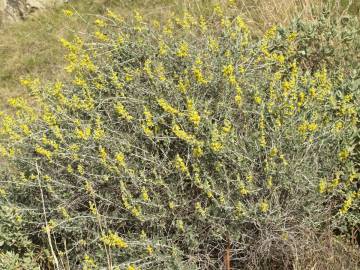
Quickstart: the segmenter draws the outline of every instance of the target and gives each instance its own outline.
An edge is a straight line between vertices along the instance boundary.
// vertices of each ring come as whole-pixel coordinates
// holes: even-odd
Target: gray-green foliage
[[[22,221],[33,242],[47,249],[47,256],[51,257],[55,266],[75,268],[80,264],[86,269],[100,269],[105,266],[124,269],[219,269],[223,264],[225,251],[230,250],[232,267],[245,269],[290,268],[302,263],[298,255],[314,243],[304,236],[309,232],[322,232],[332,214],[336,226],[350,215],[357,215],[359,200],[355,137],[358,133],[359,90],[347,72],[335,72],[338,54],[329,54],[326,47],[319,50],[326,61],[319,63],[313,50],[318,45],[332,48],[331,35],[322,39],[311,26],[299,23],[293,28],[282,30],[273,27],[260,39],[252,38],[241,17],[226,17],[218,7],[210,18],[196,18],[187,13],[160,26],[143,20],[140,14],[135,13],[134,22],[124,23],[114,13],[94,22],[98,28],[86,42],[80,38],[62,42],[69,52],[67,71],[72,74],[73,83],[41,86],[37,80],[22,80],[37,100],[39,111],[35,110],[22,99],[14,99],[9,102],[18,112],[15,116],[3,115],[0,136],[4,136],[0,150],[12,166],[7,183],[1,190],[3,195],[23,209]],[[336,47],[333,52],[344,52]]]
[[[0,200],[1,204],[0,211],[0,269],[14,270],[23,269],[25,270],[30,269],[39,269],[34,255],[32,252],[34,248],[34,244],[30,241],[28,236],[30,232],[25,229],[23,225],[23,221],[20,213],[21,209],[16,208],[7,204],[6,201]]]

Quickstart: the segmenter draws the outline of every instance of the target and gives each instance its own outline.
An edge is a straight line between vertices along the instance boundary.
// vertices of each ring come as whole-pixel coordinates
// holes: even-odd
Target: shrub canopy
[[[29,88],[38,105],[34,108],[23,99],[11,99],[10,103],[16,110],[15,116],[3,115],[1,127],[1,152],[11,163],[11,173],[7,173],[1,192],[4,199],[22,209],[20,222],[34,243],[48,247],[48,255],[56,266],[68,263],[72,270],[82,264],[83,269],[100,269],[106,265],[117,269],[219,269],[227,252],[231,251],[231,267],[261,268],[267,265],[291,267],[297,264],[296,249],[306,250],[308,244],[304,239],[307,230],[318,231],[328,224],[329,215],[336,217],[333,222],[335,227],[349,219],[356,225],[359,198],[357,169],[353,159],[358,120],[359,86],[341,70],[335,72],[322,62],[309,69],[303,58],[304,32],[272,27],[260,39],[253,36],[241,17],[226,17],[218,6],[210,18],[196,17],[186,13],[163,24],[147,22],[136,12],[132,22],[125,22],[111,11],[106,18],[96,19],[97,30],[88,38],[76,37],[73,41],[61,40],[68,50],[66,70],[71,74],[72,82],[42,86],[37,80],[25,79],[21,83]]]

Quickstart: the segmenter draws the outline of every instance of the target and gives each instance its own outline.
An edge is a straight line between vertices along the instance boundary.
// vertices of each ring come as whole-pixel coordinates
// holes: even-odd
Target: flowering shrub
[[[38,105],[35,109],[21,98],[8,101],[16,110],[16,115],[2,115],[0,153],[11,162],[10,179],[1,186],[1,194],[24,209],[23,218],[32,233],[31,240],[48,248],[48,255],[56,268],[108,269],[218,269],[228,262],[234,269],[247,268],[282,267],[288,269],[299,263],[296,252],[307,248],[308,243],[300,241],[307,230],[321,231],[332,214],[337,221],[358,209],[360,195],[357,168],[353,160],[358,120],[359,90],[341,71],[335,74],[324,64],[310,71],[298,60],[299,33],[271,27],[260,40],[253,38],[241,17],[227,17],[218,5],[210,18],[198,18],[188,14],[170,19],[163,25],[155,21],[147,22],[136,12],[132,22],[127,22],[110,11],[107,17],[94,21],[98,28],[88,40],[78,37],[71,41],[61,40],[68,50],[66,71],[71,75],[71,82],[42,86],[38,80],[23,79],[21,83],[30,90]]]

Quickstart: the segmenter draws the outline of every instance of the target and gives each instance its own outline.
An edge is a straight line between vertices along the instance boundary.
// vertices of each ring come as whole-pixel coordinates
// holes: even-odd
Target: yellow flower
[[[204,78],[201,68],[198,66],[194,65],[192,68],[192,71],[195,77],[196,81],[200,84],[206,84],[209,82]]]
[[[187,42],[183,41],[180,44],[180,46],[176,53],[177,56],[183,58],[188,56],[189,54],[189,46]]]
[[[201,31],[205,32],[205,30],[206,32],[208,28],[206,22],[206,21],[202,15],[201,15],[199,20],[199,24]]]
[[[343,122],[339,121],[338,120],[335,124],[334,130],[336,131],[334,132],[338,132],[342,130],[344,126]]]
[[[118,22],[122,22],[125,20],[120,16],[119,16],[110,10],[107,10],[107,15],[108,17],[113,19],[117,21]]]
[[[170,105],[165,99],[161,98],[160,98],[158,99],[157,100],[157,101],[160,107],[166,112],[173,115],[179,114],[179,111]]]
[[[68,220],[69,219],[71,218],[66,208],[64,207],[62,207],[59,209],[63,217]]]
[[[178,124],[174,124],[172,128],[172,130],[174,133],[178,138],[183,140],[189,143],[190,144],[196,144],[197,142],[195,136],[187,133],[186,131],[182,130],[180,126]]]
[[[164,41],[162,40],[160,40],[159,43],[159,54],[162,56],[167,54],[168,49]]]
[[[132,215],[135,217],[139,217],[141,214],[141,207],[139,206],[135,207],[134,206],[131,210]]]
[[[218,4],[217,3],[214,7],[213,11],[217,16],[222,17],[223,15],[223,11],[220,5]]]
[[[148,126],[144,125],[142,125],[143,132],[144,132],[146,136],[151,137],[153,137],[154,133],[153,132]]]
[[[259,144],[263,149],[266,145],[266,138],[264,133],[261,133],[259,140]]]
[[[150,59],[147,59],[144,63],[144,68],[143,68],[146,74],[151,78],[152,76],[152,72],[151,68],[152,62]]]
[[[175,207],[175,203],[172,201],[171,200],[168,204],[168,205],[170,209],[174,209]]]
[[[85,191],[90,194],[93,195],[95,194],[95,192],[92,185],[91,184],[87,179],[85,182]]]
[[[152,255],[153,253],[153,249],[151,245],[147,245],[146,250],[148,254],[148,255]]]
[[[261,212],[266,213],[269,209],[269,203],[268,205],[267,201],[263,200],[265,201],[263,201],[259,204],[259,208]]]
[[[47,150],[40,146],[37,146],[35,149],[35,151],[36,153],[45,157],[50,160],[52,156],[52,153],[48,150]]]
[[[72,172],[73,174],[73,169],[69,163],[67,166],[67,172],[71,174]]]
[[[100,146],[99,149],[99,155],[100,159],[104,162],[106,161],[107,155],[106,151],[104,147]]]
[[[237,85],[236,90],[235,103],[239,106],[241,106],[242,102],[242,91],[240,87],[238,86]]]
[[[298,34],[295,32],[290,33],[287,37],[287,41],[289,42],[292,42],[296,39]]]
[[[232,85],[236,85],[237,84],[236,79],[234,73],[234,66],[231,64],[224,66],[223,69],[223,76],[228,79],[228,80]]]
[[[181,77],[178,83],[178,87],[180,92],[184,94],[186,93],[189,87],[189,83],[190,85],[188,78],[187,80],[183,80]]]
[[[309,123],[309,124],[307,128],[309,132],[312,132],[316,130],[317,128],[317,124],[315,123]]]
[[[108,41],[109,38],[104,34],[102,32],[98,31],[95,32],[95,37],[100,41],[104,41],[102,42]]]
[[[202,156],[203,156],[203,151],[201,146],[200,145],[196,145],[193,150],[193,153],[194,157],[198,158]]]
[[[84,168],[80,163],[77,167],[77,169],[80,175],[83,175],[85,173]]]
[[[142,187],[141,195],[143,200],[146,202],[148,202],[150,200],[149,197],[147,190],[145,187]]]
[[[161,63],[159,63],[156,67],[155,72],[156,70],[157,77],[158,77],[160,81],[166,81],[165,70],[165,68],[163,64]]]
[[[179,170],[181,172],[187,174],[189,174],[189,171],[184,161],[179,155],[178,153],[175,158],[175,168]]]
[[[206,210],[202,207],[200,202],[196,202],[195,205],[195,209],[197,213],[204,217],[206,214]]]
[[[234,71],[234,66],[232,64],[228,64],[230,65],[223,66],[223,73],[224,77],[228,77],[232,75],[233,75]]]
[[[230,28],[231,24],[231,23],[230,19],[226,18],[222,18],[221,21],[221,26],[227,29],[228,28]]]
[[[356,196],[356,192],[352,191],[354,192],[352,192],[348,194],[346,199],[343,204],[341,209],[339,211],[341,215],[342,215],[346,214],[352,205],[353,204],[353,200],[354,200]]]
[[[350,154],[349,150],[345,148],[346,149],[342,149],[339,153],[338,155],[340,160],[343,161],[347,159],[350,155]]]
[[[334,189],[339,185],[340,181],[341,180],[337,177],[333,179],[331,183],[331,188]]]
[[[223,148],[222,142],[221,144],[219,141],[213,141],[213,143],[212,141],[210,145],[211,149],[215,152],[218,152],[222,150]]]
[[[247,195],[249,194],[249,190],[248,190],[243,182],[244,181],[240,181],[239,187],[239,191],[241,195]]]
[[[89,127],[87,127],[83,130],[82,130],[78,128],[75,129],[75,133],[76,137],[80,139],[87,140],[90,138],[91,134],[91,128]]]
[[[85,68],[89,71],[94,72],[96,70],[96,66],[94,64],[91,60],[89,55],[88,54],[84,54],[80,62],[80,66]]]
[[[100,140],[104,138],[105,136],[105,130],[101,129],[102,128],[98,128],[94,130],[94,139],[96,140]]]
[[[146,122],[146,125],[149,127],[154,127],[153,116],[149,110],[145,105],[144,108],[144,114]]]
[[[271,157],[275,157],[277,155],[278,151],[278,150],[274,145],[270,150],[269,154]]]
[[[136,267],[131,264],[131,266],[130,264],[127,268],[127,270],[137,270]]]
[[[184,224],[183,220],[179,219],[181,220],[176,220],[176,225],[178,230],[182,232],[184,232],[185,231]]]
[[[95,22],[96,25],[100,27],[104,27],[108,24],[106,22],[100,19],[96,19]]]
[[[243,216],[245,212],[245,209],[243,205],[240,201],[238,201],[235,206],[236,215],[239,217]]]
[[[308,132],[313,132],[317,130],[318,126],[315,122],[313,122],[309,123],[308,121],[304,121],[303,123],[299,125],[298,129],[300,133],[304,135]]]
[[[63,11],[64,15],[69,17],[73,16],[74,12],[68,9],[64,9]]]
[[[96,216],[98,215],[98,211],[96,206],[93,202],[89,201],[89,208],[91,213],[95,216]]]
[[[136,21],[136,22],[141,23],[143,20],[143,16],[139,13],[141,12],[135,11],[134,13],[134,17]]]
[[[257,93],[256,95],[255,93],[254,99],[255,103],[260,104],[261,104],[262,100],[261,96]]]
[[[267,179],[267,183],[266,184],[268,189],[271,189],[273,185],[272,176],[269,176]]]
[[[116,160],[119,165],[123,167],[126,167],[125,157],[123,153],[119,152],[118,152],[115,157]]]
[[[193,100],[192,100],[188,98],[187,101],[188,117],[190,122],[191,122],[196,126],[198,126],[200,122],[201,118],[198,112],[196,111],[194,107]]]
[[[4,197],[7,193],[5,189],[1,188],[0,189],[0,197]]]
[[[105,245],[107,245],[111,247],[115,247],[123,249],[128,247],[128,244],[120,237],[119,237],[117,233],[114,233],[110,231],[109,232],[107,235],[103,235],[100,239]]]
[[[215,38],[210,38],[208,42],[209,43],[209,47],[210,51],[214,53],[219,51],[220,47],[219,43],[218,42]]]
[[[115,109],[118,115],[122,118],[129,122],[132,121],[133,117],[132,117],[121,103],[117,103],[115,106]]]
[[[249,31],[249,30],[246,24],[243,19],[239,16],[237,16],[236,19],[236,28],[237,26],[238,30],[242,30],[246,35]]]
[[[84,257],[84,262],[83,269],[86,270],[91,270],[97,267],[96,266],[94,259],[90,258],[86,253]]]
[[[230,121],[226,119],[224,121],[224,126],[222,127],[222,131],[226,134],[230,132],[232,127],[232,125]]]
[[[281,154],[279,157],[285,167],[286,165],[287,167],[288,163],[284,155],[285,154]]]

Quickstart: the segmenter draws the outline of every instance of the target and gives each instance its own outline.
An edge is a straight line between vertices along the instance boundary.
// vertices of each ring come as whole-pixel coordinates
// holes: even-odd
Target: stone
[[[26,19],[30,15],[40,10],[41,10],[63,4],[67,0],[0,0],[0,25],[18,21]]]

